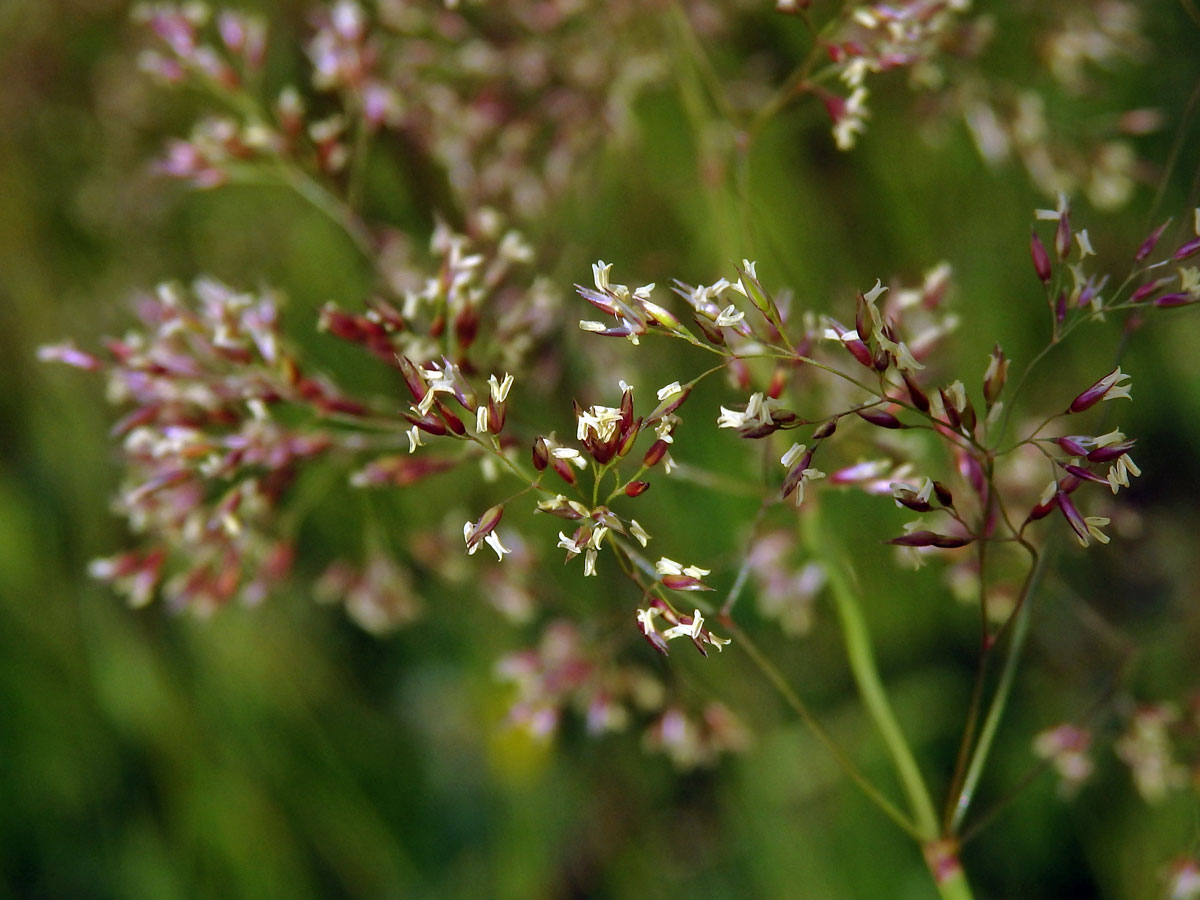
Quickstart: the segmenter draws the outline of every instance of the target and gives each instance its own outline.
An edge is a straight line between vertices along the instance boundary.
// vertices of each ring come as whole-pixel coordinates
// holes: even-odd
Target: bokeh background
[[[128,537],[108,506],[119,476],[106,432],[112,419],[99,380],[36,362],[38,345],[74,335],[84,344],[127,326],[126,298],[134,288],[208,272],[242,285],[279,284],[297,310],[363,297],[368,274],[329,223],[286,192],[237,187],[198,195],[153,179],[146,162],[195,112],[194,97],[164,94],[139,75],[128,5],[114,0],[6,0],[0,6],[0,769],[0,896],[17,898],[604,897],[930,898],[934,891],[910,843],[865,802],[741,657],[646,659],[684,692],[723,700],[755,735],[748,752],[684,774],[629,735],[590,739],[570,725],[548,746],[503,726],[509,690],[492,676],[495,657],[531,641],[462,588],[426,598],[427,617],[390,638],[371,637],[302,589],[254,610],[231,608],[208,620],[129,608],[85,575],[88,560],[120,549]],[[985,165],[960,123],[929,134],[914,127],[918,105],[899,79],[879,83],[869,133],[852,156],[836,152],[817,104],[780,117],[761,137],[746,193],[703,183],[680,92],[669,84],[638,102],[636,138],[600,152],[592,188],[543,226],[566,242],[554,278],[566,288],[602,256],[631,281],[714,280],[744,255],[821,310],[835,297],[894,273],[912,281],[942,258],[954,262],[963,327],[955,345],[965,371],[979,373],[995,340],[1020,364],[1044,341],[1043,299],[1027,259],[1031,209],[1050,205],[1017,165]],[[1121,363],[1133,375],[1135,402],[1120,412],[1145,474],[1128,493],[1129,523],[1109,547],[1060,554],[1036,614],[1028,658],[980,803],[993,803],[1033,762],[1028,743],[1034,732],[1075,715],[1121,671],[1112,703],[1188,699],[1200,686],[1200,317],[1186,310],[1155,318],[1132,336]],[[1148,807],[1107,745],[1099,748],[1097,778],[1069,805],[1047,777],[1037,781],[965,850],[979,896],[1146,898],[1162,893],[1164,866],[1200,845],[1196,791]],[[1068,130],[1103,108],[1160,108],[1164,127],[1134,142],[1146,165],[1130,202],[1118,211],[1075,207],[1102,257],[1121,272],[1130,249],[1167,214],[1189,225],[1200,155],[1200,25],[1187,3],[1142,3],[1152,57],[1105,73],[1101,95],[1052,109]],[[881,546],[861,550],[868,610],[900,715],[935,786],[946,779],[972,673],[973,618],[931,578],[897,571]],[[815,631],[797,643],[756,622],[763,644],[869,771],[889,785],[888,766],[856,701],[831,612],[821,605]],[[1092,327],[1057,359],[1033,396],[1066,397],[1112,367],[1118,330]],[[670,493],[672,540],[721,558],[744,510]],[[1043,83],[1022,3],[996,5],[995,69],[1035,87]],[[741,35],[731,56],[757,46],[785,55],[799,34],[762,25]],[[303,33],[303,4],[260,4],[286,36]],[[830,515],[849,527],[876,514],[869,501],[845,500]],[[717,437],[699,438],[696,452],[718,462],[742,449]],[[427,210],[399,211],[395,216],[422,237]],[[339,530],[336,503],[314,540]],[[594,589],[594,602],[609,602],[620,585]]]

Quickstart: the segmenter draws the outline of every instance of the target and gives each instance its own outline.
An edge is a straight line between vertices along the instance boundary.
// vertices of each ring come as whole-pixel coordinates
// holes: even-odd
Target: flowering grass
[[[104,376],[123,473],[115,504],[131,539],[89,567],[131,602],[204,617],[313,599],[341,604],[356,623],[379,637],[439,626],[466,640],[464,601],[486,610],[489,631],[506,626],[494,670],[510,702],[504,726],[543,744],[579,728],[599,741],[630,732],[685,770],[734,764],[770,726],[767,696],[800,719],[844,778],[907,840],[909,858],[945,898],[989,890],[961,855],[1042,770],[1055,769],[1067,794],[1086,793],[1101,735],[1150,802],[1193,795],[1196,718],[1184,683],[1169,701],[1132,699],[1125,642],[1083,596],[1078,620],[1122,650],[1114,682],[1089,702],[1068,686],[1054,718],[1005,743],[1029,641],[1056,639],[1033,615],[1074,545],[1098,555],[1137,530],[1126,497],[1150,465],[1113,417],[1131,406],[1140,377],[1125,354],[1162,319],[1189,322],[1199,294],[1200,215],[1181,201],[1138,230],[1104,217],[1155,183],[1136,147],[1169,113],[1099,104],[1112,77],[1150,53],[1134,6],[1074,4],[1015,23],[962,3],[678,5],[607,4],[602,12],[540,3],[455,8],[341,2],[317,9],[302,47],[309,74],[290,78],[302,57],[256,16],[159,3],[138,8],[146,42],[138,66],[204,108],[187,137],[168,140],[155,172],[208,193],[248,188],[291,197],[332,231],[360,291],[335,291],[307,310],[261,279],[273,265],[220,278],[194,271],[136,296],[132,324],[120,337],[43,344],[39,357]],[[896,628],[934,655],[956,646],[970,658],[935,701],[945,720],[919,739],[881,654],[892,579],[937,600],[927,635]],[[936,190],[946,141],[973,172],[955,183],[965,200],[994,189],[1029,199],[1025,220],[956,204],[949,225],[897,202],[908,181]],[[847,673],[861,702],[854,734],[888,763],[865,762],[810,699],[829,672]],[[1043,77],[1014,80],[998,50],[1006,33],[1035,37]],[[1169,893],[1187,897],[1188,837],[1163,851]],[[823,668],[796,668],[820,634]],[[730,665],[756,692],[720,688]],[[965,236],[990,246],[956,266]],[[970,299],[993,276],[1005,287]],[[690,644],[704,668],[678,661]],[[821,260],[821,245],[852,252]]]

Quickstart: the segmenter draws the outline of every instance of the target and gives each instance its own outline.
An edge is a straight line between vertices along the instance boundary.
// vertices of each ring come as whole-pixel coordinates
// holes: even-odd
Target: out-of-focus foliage
[[[124,547],[123,525],[107,509],[118,485],[100,384],[35,362],[35,347],[68,335],[120,334],[129,322],[123,299],[159,279],[208,273],[250,289],[267,282],[286,292],[297,338],[342,374],[385,391],[369,364],[302,329],[325,300],[358,301],[370,279],[345,235],[287,190],[242,186],[191,194],[151,177],[147,161],[192,118],[198,98],[155,90],[139,72],[128,7],[118,2],[11,0],[0,6],[0,420],[0,895],[18,897],[932,897],[927,872],[908,841],[860,796],[735,648],[714,659],[644,657],[672,695],[696,706],[715,698],[737,712],[753,736],[746,753],[682,775],[627,734],[588,737],[571,721],[549,746],[505,725],[512,688],[494,676],[494,660],[537,640],[480,600],[473,578],[423,594],[424,619],[391,637],[371,638],[307,590],[207,619],[128,609],[86,577],[87,561]],[[674,66],[628,110],[628,131],[577,174],[582,189],[539,224],[563,245],[548,275],[567,293],[599,256],[640,280],[711,282],[748,256],[820,305],[891,273],[910,281],[943,258],[957,269],[958,358],[981,371],[996,340],[1014,360],[1027,359],[1044,344],[1042,296],[1027,260],[1030,209],[1052,205],[1015,160],[985,163],[961,121],[939,121],[886,72],[872,83],[872,117],[851,157],[834,149],[824,108],[799,105],[767,123],[751,148],[747,179],[712,169],[728,134],[694,128],[699,84],[682,14],[670,4],[646,4],[644,29],[658,28]],[[1039,596],[1028,656],[979,801],[994,806],[1036,762],[1031,736],[1103,703],[1100,729],[1136,704],[1198,696],[1200,479],[1200,319],[1186,311],[1154,318],[1128,339],[1093,325],[1056,360],[1034,394],[1069,397],[1120,360],[1135,377],[1137,402],[1117,425],[1138,436],[1141,471],[1108,547],[1083,557],[1063,548]],[[1094,778],[1067,804],[1044,774],[964,849],[981,896],[1145,898],[1163,892],[1168,865],[1200,844],[1194,789],[1148,807],[1101,732]],[[1086,128],[1103,109],[1160,109],[1162,129],[1131,139],[1140,159],[1129,203],[1117,212],[1076,204],[1101,257],[1125,253],[1164,217],[1194,207],[1200,125],[1192,107],[1200,26],[1190,4],[1142,3],[1150,62],[1114,61],[1097,92],[1054,105],[1051,126]],[[896,569],[889,549],[872,542],[855,549],[878,652],[900,716],[934,786],[947,779],[973,673],[977,620],[931,576]],[[761,642],[869,774],[889,785],[890,770],[856,698],[832,613],[818,600],[813,630],[797,642],[760,620]],[[656,528],[724,563],[741,548],[754,505],[662,484]],[[989,63],[1017,84],[1044,89],[1050,80],[1030,50],[1039,3],[997,4]],[[382,540],[416,511],[401,501],[334,493],[303,537],[313,548],[343,547],[345,522],[372,519]],[[768,10],[713,58],[771,68],[802,40],[795,22]],[[380,167],[368,185],[370,203],[423,240],[433,224]],[[862,534],[864,520],[881,519],[880,538],[899,521],[882,502],[848,497],[828,504],[826,528]],[[609,589],[553,569],[536,576],[608,618],[630,617],[627,603],[606,604]],[[712,469],[747,465],[738,441],[696,428],[690,451]],[[575,352],[587,337],[567,329],[564,398],[612,360]],[[260,4],[281,36],[305,33],[304,3]],[[269,61],[284,71],[299,64],[283,52]]]

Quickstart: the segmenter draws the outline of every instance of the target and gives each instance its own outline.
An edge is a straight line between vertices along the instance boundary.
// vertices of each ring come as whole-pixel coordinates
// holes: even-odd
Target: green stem
[[[945,900],[973,900],[973,894],[962,869],[960,867],[953,875],[936,884],[939,894]]]
[[[922,841],[921,837],[908,817],[880,792],[850,759],[833,737],[815,717],[774,665],[736,624],[730,620],[725,623],[737,643],[746,653],[780,695],[810,729],[842,769],[875,805],[915,840]]]
[[[926,857],[929,864],[931,873],[934,877],[935,885],[942,900],[973,900],[973,894],[964,872],[957,858],[956,851],[954,856],[946,859],[942,867],[935,867],[934,860],[926,847]]]
[[[1039,555],[1026,545],[1033,555],[1031,570],[1018,600],[1019,608],[1014,614],[1013,631],[1001,676],[974,749],[950,821],[950,833],[958,833],[972,800],[1001,720],[1005,712],[1014,681],[1019,660],[1028,631],[1031,614],[1031,595],[1042,574],[1045,555]]]
[[[926,843],[938,837],[938,819],[928,790],[884,689],[877,667],[867,624],[847,570],[827,538],[814,505],[804,520],[804,540],[815,557],[826,560],[829,583],[844,636],[848,660],[864,704],[892,759],[907,798],[917,832]]]
[[[351,209],[310,175],[294,167],[284,166],[283,173],[284,182],[312,205],[334,222],[343,228],[361,254],[368,260],[374,260],[374,242],[369,232],[357,218]]]

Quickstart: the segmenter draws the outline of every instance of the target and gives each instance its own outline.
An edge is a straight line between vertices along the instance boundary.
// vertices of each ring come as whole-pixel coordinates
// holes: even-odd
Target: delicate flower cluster
[[[104,357],[85,353],[69,345],[44,347],[40,356],[106,374],[111,402],[134,407],[113,429],[120,438],[128,476],[116,504],[135,532],[145,535],[151,549],[95,562],[92,573],[125,589],[134,604],[148,603],[165,577],[165,594],[173,605],[211,611],[239,595],[244,602],[257,602],[290,571],[291,542],[274,532],[274,512],[300,468],[332,451],[336,440],[315,420],[366,415],[366,407],[349,399],[324,378],[306,375],[281,339],[277,297],[241,293],[213,280],[201,279],[189,290],[167,284],[137,302],[142,329],[108,341]],[[291,423],[275,412],[286,405],[307,411],[310,422]]]
[[[833,122],[833,134],[839,150],[853,149],[869,115],[866,107],[868,92],[865,82],[868,75],[900,68],[908,69],[915,84],[925,87],[938,86],[944,78],[936,60],[949,45],[961,39],[962,17],[970,5],[969,0],[909,0],[901,3],[866,4],[848,7],[848,14],[826,46],[839,78],[850,92],[847,98],[827,91],[823,95],[827,110]]]
[[[189,77],[206,79],[226,90],[238,88],[261,69],[265,59],[266,27],[262,19],[239,11],[225,10],[216,15],[203,3],[176,4],[156,2],[140,4],[134,8],[134,18],[147,26],[159,40],[162,49],[146,50],[138,57],[142,69],[170,83],[178,83]]]
[[[385,130],[402,135],[422,163],[440,169],[439,188],[453,193],[452,203],[473,211],[496,205],[529,220],[569,187],[578,160],[592,154],[601,134],[626,128],[622,111],[663,71],[662,51],[636,28],[636,2],[610,3],[604,16],[586,15],[586,9],[521,0],[481,16],[462,10],[385,1],[370,11],[356,0],[337,0],[317,9],[312,18],[314,32],[307,44],[313,90],[334,97],[334,111],[309,119],[301,90],[290,84],[268,105],[253,95],[266,50],[266,28],[260,19],[230,12],[215,14],[204,3],[153,3],[139,8],[160,46],[143,54],[143,67],[169,84],[193,83],[209,92],[232,113],[218,119],[222,139],[214,142],[201,133],[171,146],[162,170],[206,188],[251,174],[244,164],[285,162],[330,178],[360,165],[364,138]],[[321,100],[310,105],[328,111],[330,104]]]
[[[967,0],[907,0],[903,2],[846,4],[821,26],[810,18],[810,2],[777,2],[778,11],[802,16],[818,40],[800,68],[800,91],[820,98],[832,123],[833,139],[840,150],[853,149],[870,119],[868,80],[894,70],[907,72],[910,86],[924,93],[925,129],[933,134],[949,120],[960,118],[966,123],[983,159],[996,165],[1016,155],[1035,184],[1048,195],[1083,190],[1096,207],[1113,208],[1129,201],[1137,174],[1137,157],[1129,139],[1158,129],[1163,116],[1151,109],[1137,109],[1091,122],[1073,135],[1059,121],[1053,129],[1050,122],[1058,106],[1095,91],[1093,73],[1146,59],[1147,42],[1140,32],[1141,15],[1135,4],[1121,0],[1071,0],[1047,6],[1037,46],[1040,68],[1051,72],[1062,96],[1048,96],[987,71],[985,52],[996,32],[995,17]],[[840,91],[825,86],[836,77]],[[820,53],[829,61],[819,69]]]
[[[662,683],[640,667],[607,663],[588,649],[577,627],[567,621],[555,621],[546,627],[537,648],[509,655],[497,663],[497,674],[502,680],[515,686],[517,696],[509,712],[509,721],[539,739],[549,738],[559,726],[564,709],[575,708],[583,715],[588,731],[593,734],[624,730],[636,715],[653,713],[662,707],[665,698]]]
[[[1115,749],[1119,758],[1129,766],[1138,792],[1149,803],[1161,802],[1171,790],[1186,786],[1188,778],[1188,769],[1176,760],[1170,729],[1180,720],[1179,710],[1170,704],[1140,706],[1132,715],[1125,732],[1116,742]]]
[[[746,564],[756,586],[755,594],[759,612],[765,617],[777,620],[782,631],[790,636],[806,635],[812,628],[815,612],[815,601],[825,584],[827,576],[823,564],[817,561],[810,561],[797,568],[789,564],[795,541],[794,535],[782,528],[764,534],[751,543],[746,553]]]
[[[668,707],[646,732],[644,742],[647,747],[667,754],[678,767],[684,770],[713,765],[723,754],[744,752],[750,744],[750,733],[727,706],[715,701],[706,705],[699,716],[690,715],[679,706]]]
[[[368,300],[365,312],[347,312],[331,301],[322,310],[320,327],[337,337],[363,347],[388,365],[395,365],[397,353],[420,365],[447,357],[470,367],[517,370],[533,352],[543,349],[540,343],[552,332],[557,319],[555,290],[542,278],[530,274],[531,252],[523,236],[513,228],[505,229],[499,216],[488,216],[475,239],[456,232],[441,222],[435,227],[429,244],[435,274],[428,275],[429,266],[401,246],[385,246],[378,261],[382,283],[380,292]],[[485,343],[476,341],[481,331],[490,337]]]
[[[616,319],[616,324],[582,323],[586,331],[635,339],[652,333],[681,339],[719,355],[735,384],[745,389],[753,385],[750,363],[763,358],[776,361],[771,377],[742,404],[721,406],[716,425],[748,439],[765,439],[782,430],[812,428],[809,441],[792,443],[779,459],[786,469],[779,497],[803,503],[806,485],[825,477],[813,459],[850,414],[885,433],[925,427],[942,436],[952,455],[961,489],[917,471],[902,461],[880,460],[837,468],[829,482],[892,495],[896,505],[924,514],[940,514],[947,525],[930,528],[922,519],[906,524],[903,534],[890,540],[917,564],[930,551],[959,549],[983,538],[1025,542],[1027,526],[1058,509],[1081,545],[1107,541],[1108,516],[1082,514],[1071,495],[1087,482],[1103,484],[1115,494],[1141,472],[1129,453],[1135,443],[1117,429],[1101,435],[1042,436],[1040,432],[1056,419],[1082,414],[1100,402],[1131,397],[1129,378],[1119,367],[1102,377],[1016,445],[1037,447],[1054,467],[1055,477],[1018,527],[1010,523],[1004,504],[1020,498],[999,496],[988,472],[995,467],[994,441],[1010,423],[1003,399],[1011,363],[1001,347],[994,347],[981,380],[980,409],[961,380],[931,385],[926,360],[955,322],[950,314],[930,322],[930,312],[942,306],[949,272],[943,265],[930,272],[920,290],[889,290],[880,282],[858,296],[853,328],[827,316],[819,336],[802,315],[803,332],[789,336],[792,311],[763,287],[753,262],[746,260],[734,282],[723,279],[708,287],[677,282],[675,291],[690,307],[692,329],[677,314],[653,301],[653,284],[632,290],[611,280],[611,265],[601,262],[592,267],[596,289],[576,286],[581,296]],[[1031,246],[1035,271],[1047,288],[1054,336],[1059,340],[1082,320],[1141,304],[1149,294],[1141,289],[1104,296],[1107,278],[1088,273],[1085,266],[1095,254],[1088,232],[1071,228],[1069,205],[1061,198],[1057,209],[1037,211],[1037,219],[1054,223],[1053,249],[1058,269],[1035,230]],[[864,376],[830,363],[816,363],[842,381],[849,405],[841,411],[807,419],[782,404],[790,382],[813,369],[822,338],[840,348]],[[643,611],[642,632],[662,650],[651,609]],[[1200,240],[1182,242],[1171,254],[1176,261],[1200,251]],[[1141,264],[1153,250],[1160,228],[1136,254]],[[904,327],[911,317],[919,330],[910,337]]]
[[[1166,875],[1168,900],[1197,900],[1200,896],[1200,862],[1191,857],[1183,857],[1173,861]]]
[[[397,563],[391,554],[376,551],[371,553],[365,564],[359,567],[345,560],[336,560],[327,567],[315,584],[314,593],[319,601],[343,604],[349,616],[364,629],[375,634],[386,634],[415,620],[421,613],[421,604],[408,572]]]
[[[1051,762],[1060,779],[1060,791],[1066,796],[1073,796],[1094,773],[1095,766],[1089,755],[1092,737],[1089,731],[1070,724],[1063,724],[1038,734],[1034,739],[1033,748],[1037,756]]]
[[[915,563],[947,552],[980,598],[985,629],[1006,629],[1024,601],[1024,590],[988,607],[1003,591],[984,559],[1013,546],[1037,556],[1035,523],[1058,510],[1080,544],[1107,543],[1108,517],[1084,514],[1074,498],[1090,482],[1115,495],[1140,473],[1125,433],[1073,424],[1104,401],[1131,398],[1130,377],[1118,366],[1010,441],[1013,403],[1036,361],[1009,385],[1010,359],[997,344],[979,375],[954,379],[937,351],[959,321],[948,308],[952,270],[939,263],[914,286],[880,281],[851,297],[842,320],[799,308],[791,292],[768,290],[751,259],[711,283],[620,284],[602,259],[576,291],[595,311],[577,327],[625,351],[673,338],[715,364],[690,378],[659,374],[653,401],[637,404],[631,384],[573,402],[573,433],[549,413],[565,358],[560,288],[543,275],[558,254],[544,226],[582,167],[624,128],[632,100],[667,71],[659,32],[644,27],[644,3],[615,0],[598,12],[578,3],[436,4],[334,0],[312,16],[309,84],[265,88],[266,28],[261,19],[193,4],[146,4],[138,14],[157,40],[142,66],[167,82],[201,88],[220,111],[168,146],[158,171],[205,189],[240,180],[286,184],[344,229],[373,271],[366,299],[329,301],[319,312],[318,330],[368,353],[406,399],[354,397],[307,366],[283,337],[279,298],[201,279],[189,290],[167,285],[138,301],[139,327],[94,354],[67,343],[43,348],[42,357],[108,376],[110,400],[132,409],[116,426],[128,475],[117,504],[144,545],[91,566],[139,606],[162,594],[172,606],[208,611],[231,601],[257,602],[282,585],[295,567],[297,522],[283,518],[293,482],[316,465],[347,471],[353,489],[406,490],[453,469],[462,480],[433,504],[443,523],[403,544],[408,563],[366,539],[360,563],[314,558],[317,598],[340,602],[365,629],[382,634],[419,616],[418,586],[427,572],[446,581],[482,579],[493,605],[514,622],[534,620],[544,556],[560,552],[582,578],[620,570],[632,583],[619,620],[663,655],[682,638],[704,655],[729,645],[737,594],[750,584],[761,610],[790,634],[805,634],[829,570],[818,559],[794,566],[795,524],[820,490],[858,489],[918,515],[888,542]],[[952,79],[944,71],[978,56],[989,28],[964,0],[847,4],[825,28],[813,28],[813,53],[785,88],[824,99],[839,148],[850,149],[866,128],[869,77],[900,68],[964,116],[987,158],[1018,152],[1041,187],[1083,186],[1097,205],[1120,202],[1132,183],[1133,151],[1107,143],[1075,173],[1052,151],[1040,98],[1018,93],[1006,119],[986,78]],[[559,620],[545,628],[538,648],[507,657],[497,671],[517,692],[510,720],[542,738],[573,708],[596,734],[652,717],[645,741],[688,768],[746,746],[745,731],[730,711],[713,703],[697,715],[668,700],[656,678],[620,661],[621,645]],[[1074,230],[1067,198],[1036,215],[1029,254],[1048,306],[1052,346],[1082,323],[1122,311],[1187,306],[1200,301],[1200,269],[1181,265],[1200,251],[1200,209],[1190,236],[1153,262],[1166,222],[1137,249],[1129,279],[1109,282],[1086,230]],[[705,566],[643,556],[652,535],[629,510],[664,475],[758,495],[761,505],[748,549]],[[1110,0],[1062,19],[1044,51],[1061,81],[1080,89],[1087,69],[1137,47],[1130,5]],[[722,373],[732,393],[694,421],[761,447],[760,485],[692,465],[682,415],[699,382]],[[1163,707],[1139,711],[1117,748],[1146,797],[1157,798],[1182,780],[1169,743],[1175,714]],[[367,215],[374,165],[400,147],[399,177],[427,202],[433,232],[426,247]],[[1039,735],[1034,746],[1072,789],[1091,774],[1088,731],[1063,725]],[[504,478],[517,492],[459,507],[477,471],[485,491]],[[710,17],[720,34],[737,12],[684,2],[684,22]],[[762,78],[727,103],[732,116],[755,109]],[[723,605],[705,603],[728,573],[733,584]],[[813,27],[808,2],[778,3]],[[1036,477],[1020,470],[1023,455],[1036,457]]]

